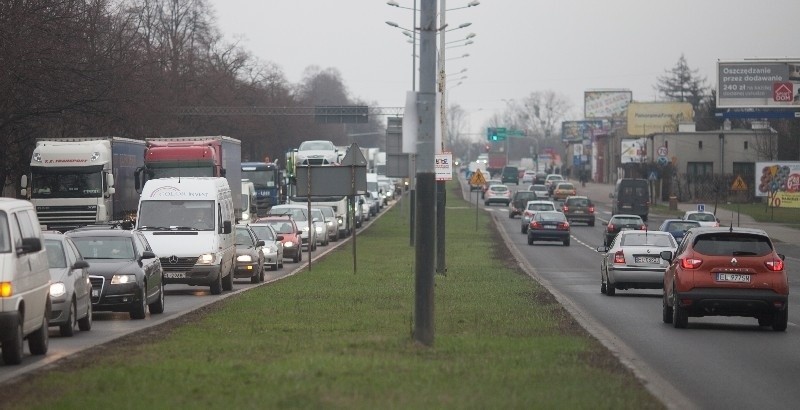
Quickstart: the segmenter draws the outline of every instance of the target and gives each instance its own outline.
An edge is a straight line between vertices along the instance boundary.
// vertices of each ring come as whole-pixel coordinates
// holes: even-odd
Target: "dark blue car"
[[[664,231],[668,232],[675,238],[676,242],[680,243],[685,235],[686,231],[692,228],[699,227],[700,225],[699,221],[694,221],[678,219],[666,219],[662,224],[659,229],[660,231]]]

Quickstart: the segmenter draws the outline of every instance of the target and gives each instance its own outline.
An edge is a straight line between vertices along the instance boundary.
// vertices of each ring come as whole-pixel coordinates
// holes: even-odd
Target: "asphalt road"
[[[596,227],[577,224],[571,226],[571,246],[567,247],[557,242],[538,242],[533,246],[527,245],[526,236],[520,232],[520,218],[509,219],[506,206],[498,205],[485,207],[481,201],[478,206],[493,214],[511,249],[531,270],[531,274],[551,290],[587,328],[645,380],[648,388],[671,408],[750,408],[791,407],[800,401],[800,389],[796,389],[800,360],[797,349],[800,344],[800,314],[794,308],[790,310],[788,330],[784,333],[758,327],[756,319],[719,317],[689,318],[689,329],[677,329],[661,322],[661,290],[623,290],[610,297],[600,293],[600,255],[594,249],[602,244],[603,228],[602,220],[610,218],[610,209],[600,206]],[[785,254],[790,281],[790,306],[800,306],[800,248],[794,244],[778,243],[778,251]],[[648,226],[657,228],[664,219],[651,214]]]

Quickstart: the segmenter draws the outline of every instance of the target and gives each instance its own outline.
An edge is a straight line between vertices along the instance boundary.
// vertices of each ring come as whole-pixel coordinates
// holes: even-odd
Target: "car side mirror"
[[[256,243],[256,247],[261,246],[265,246],[265,241],[263,240],[258,240]]]
[[[279,235],[276,237],[276,241],[282,241],[284,240],[284,236],[283,235]]]
[[[42,250],[42,241],[38,238],[32,237],[27,238],[23,238],[21,247],[18,250],[18,254],[32,253]]]
[[[151,259],[156,258],[156,256],[154,252],[150,251],[144,251],[142,254],[141,258],[142,260],[147,259]]]
[[[231,221],[224,221],[223,223],[222,230],[221,234],[230,234],[232,231],[232,225]]]
[[[660,253],[660,257],[665,260],[669,262],[673,261],[672,260],[673,255],[672,251],[661,251]]]
[[[77,260],[70,268],[74,270],[79,269],[89,268],[89,264],[87,261],[83,260]]]
[[[596,251],[600,253],[604,253],[608,252],[608,249],[610,249],[606,246],[598,246],[596,249]]]

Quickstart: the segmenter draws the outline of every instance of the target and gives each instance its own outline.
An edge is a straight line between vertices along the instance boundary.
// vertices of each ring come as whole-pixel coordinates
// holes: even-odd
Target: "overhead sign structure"
[[[490,141],[504,141],[507,136],[506,132],[506,128],[502,127],[487,127],[487,139]]]
[[[449,152],[444,152],[441,154],[435,154],[435,172],[437,181],[448,181],[452,180],[453,168],[452,154]]]
[[[717,108],[770,108],[774,109],[791,108],[800,108],[800,58],[783,60],[773,59],[767,60],[717,61]]]

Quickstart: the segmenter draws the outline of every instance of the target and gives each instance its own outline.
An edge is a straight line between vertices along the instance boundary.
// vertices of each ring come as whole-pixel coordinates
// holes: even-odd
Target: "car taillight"
[[[779,259],[775,259],[767,261],[766,260],[765,264],[768,269],[772,271],[782,271],[784,268],[784,264],[783,260]]]
[[[532,228],[540,228],[541,226],[541,225],[539,222],[535,221],[532,222],[531,222],[529,227]]]
[[[569,210],[568,206],[564,205],[563,207],[562,205],[562,211],[563,213],[567,213]]]
[[[570,225],[569,224],[568,222],[561,222],[563,223],[559,223],[558,228],[560,230],[569,230]]]
[[[594,206],[590,206],[588,209],[589,214],[590,213],[594,213],[595,211],[595,210]]]
[[[610,232],[614,232],[614,228],[615,229],[613,224],[609,223],[607,227],[607,231]]]
[[[693,258],[683,258],[679,261],[681,261],[681,267],[685,269],[696,269],[702,264],[702,260],[701,259]]]
[[[647,226],[645,225],[641,225],[639,229],[642,230],[647,230]]]
[[[624,264],[625,262],[625,260],[623,252],[620,250],[621,251],[617,251],[614,255],[614,263],[617,264]]]

